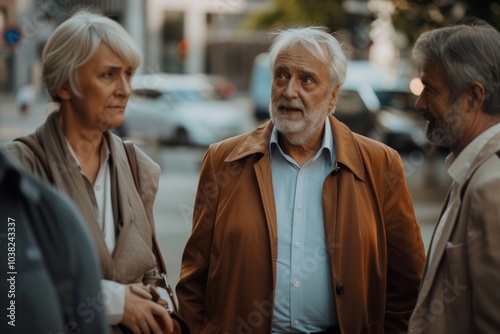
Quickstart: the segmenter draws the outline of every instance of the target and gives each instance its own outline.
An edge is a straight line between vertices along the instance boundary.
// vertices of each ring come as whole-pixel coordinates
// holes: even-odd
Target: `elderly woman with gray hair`
[[[135,147],[140,192],[137,188],[122,140],[108,131],[122,124],[126,105],[131,94],[131,79],[141,62],[141,55],[131,38],[117,22],[105,17],[85,12],[79,12],[63,23],[55,30],[45,46],[42,57],[43,71],[42,76],[51,98],[59,106],[36,131],[29,136],[43,149],[44,160],[25,142],[12,142],[3,147],[20,160],[25,167],[69,196],[81,211],[94,240],[100,259],[103,274],[102,285],[102,296],[89,296],[93,301],[82,301],[83,309],[76,312],[83,312],[90,306],[96,311],[106,310],[109,324],[113,326],[113,332],[162,333],[162,329],[173,330],[173,323],[166,308],[161,305],[139,295],[131,287],[148,290],[142,283],[144,276],[158,265],[153,246],[154,240],[153,204],[157,190],[160,172],[160,168],[139,149]]]

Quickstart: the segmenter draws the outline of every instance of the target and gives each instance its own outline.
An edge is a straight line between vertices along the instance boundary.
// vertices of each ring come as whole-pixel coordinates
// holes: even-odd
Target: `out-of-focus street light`
[[[421,82],[420,78],[416,77],[410,80],[409,86],[411,93],[417,96],[419,96],[423,90],[424,87],[422,82]]]

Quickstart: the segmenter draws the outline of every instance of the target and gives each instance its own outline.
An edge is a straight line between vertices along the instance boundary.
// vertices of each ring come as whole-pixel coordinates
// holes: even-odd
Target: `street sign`
[[[3,38],[6,44],[13,48],[17,47],[22,38],[22,34],[21,29],[15,26],[11,26],[6,28],[4,34],[3,33]]]

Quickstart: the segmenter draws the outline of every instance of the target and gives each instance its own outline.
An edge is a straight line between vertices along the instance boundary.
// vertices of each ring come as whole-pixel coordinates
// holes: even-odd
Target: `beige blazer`
[[[472,163],[467,175],[466,182],[460,190],[462,200],[460,207],[451,211],[438,242],[433,246],[435,259],[429,259],[425,266],[424,273],[416,308],[411,317],[409,328],[409,333],[454,333],[498,333],[500,329],[500,157],[496,154],[500,149],[500,134],[490,140]],[[442,209],[442,215],[447,205],[449,194]]]
[[[68,149],[65,138],[59,126],[58,119],[58,112],[53,112],[41,126],[30,136],[44,147],[50,171],[54,179],[54,186],[69,197],[76,205],[82,215],[93,238],[99,257],[103,278],[124,284],[141,282],[145,273],[156,266],[156,261],[152,247],[153,226],[153,203],[157,192],[160,173],[160,167],[138,148],[135,148],[137,160],[142,199],[137,191],[125,151],[121,139],[108,131],[103,134],[110,152],[111,191],[114,219],[119,233],[114,251],[110,253],[107,248],[97,218],[95,197],[90,183],[85,181],[78,166]],[[13,155],[29,170],[42,179],[49,180],[44,167],[30,148],[19,142],[6,143],[2,148]],[[122,333],[122,329],[118,326],[112,326],[113,333]],[[82,141],[79,145],[90,145],[90,142]]]
[[[140,183],[144,205],[136,189],[131,171],[121,139],[107,131],[104,135],[104,139],[107,143],[110,153],[111,179],[111,189],[114,218],[119,232],[115,248],[112,254],[107,249],[97,217],[95,199],[92,187],[89,182],[85,182],[79,167],[67,148],[67,144],[58,122],[58,111],[48,115],[47,121],[43,124],[30,136],[41,144],[45,151],[51,173],[54,178],[54,186],[69,197],[75,204],[84,218],[88,228],[92,235],[97,249],[104,278],[125,284],[142,281],[144,273],[153,268],[156,262],[152,249],[152,237],[153,203],[157,192],[160,173],[160,167],[155,163],[136,146],[136,151]],[[19,142],[11,142],[2,147],[18,159],[24,167],[42,179],[49,180],[43,166],[30,148]],[[83,141],[80,145],[90,145],[90,142]]]

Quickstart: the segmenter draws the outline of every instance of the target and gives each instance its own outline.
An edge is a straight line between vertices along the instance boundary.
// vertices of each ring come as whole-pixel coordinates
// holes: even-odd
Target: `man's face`
[[[431,61],[425,61],[422,69],[421,80],[424,85],[424,89],[416,102],[417,109],[421,111],[424,118],[428,121],[426,135],[429,140],[435,144],[453,149],[457,147],[464,136],[466,126],[464,118],[461,97],[452,103],[451,98],[451,91],[445,80],[443,69],[438,63]]]
[[[274,124],[287,141],[294,145],[302,145],[322,134],[326,118],[335,105],[338,91],[338,87],[331,87],[328,64],[316,58],[302,46],[298,45],[292,49],[285,49],[277,57],[273,71],[273,78],[270,107],[270,116]]]

